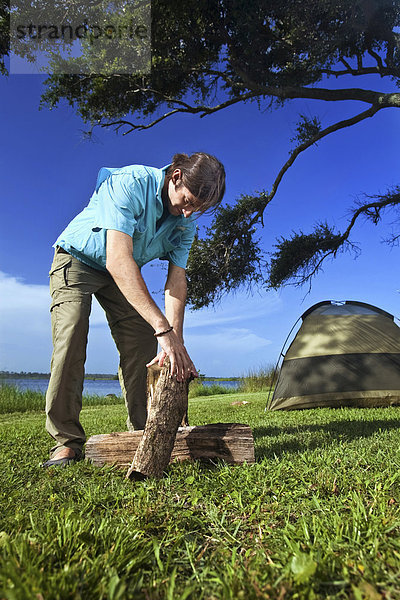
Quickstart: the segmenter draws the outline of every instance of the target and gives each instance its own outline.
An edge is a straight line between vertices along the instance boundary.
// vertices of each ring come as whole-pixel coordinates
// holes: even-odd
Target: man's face
[[[169,213],[176,216],[183,215],[186,219],[194,212],[199,210],[198,202],[188,189],[181,183],[181,173],[178,168],[173,174],[168,184],[168,193],[167,202]]]

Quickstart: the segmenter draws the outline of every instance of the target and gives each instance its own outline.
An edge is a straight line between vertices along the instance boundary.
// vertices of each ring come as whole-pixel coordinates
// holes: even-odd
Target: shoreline
[[[24,372],[20,373],[4,372],[0,372],[0,381],[5,381],[9,379],[19,379],[42,380],[49,380],[51,374],[29,373]],[[88,380],[118,381],[118,375],[104,374],[88,374],[83,379]],[[202,374],[199,378],[200,381],[204,380],[211,381],[240,381],[244,377],[210,377]]]

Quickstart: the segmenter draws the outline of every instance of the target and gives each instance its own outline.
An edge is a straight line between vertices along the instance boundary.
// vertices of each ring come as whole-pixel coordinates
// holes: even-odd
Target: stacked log
[[[254,442],[251,428],[247,425],[235,423],[217,423],[200,426],[179,427],[177,433],[169,462],[191,460],[201,460],[214,462],[220,460],[232,465],[237,465],[245,463],[251,464],[255,462],[254,453]],[[118,468],[126,469],[131,465],[132,457],[136,452],[143,435],[143,430],[132,432],[118,432],[91,436],[88,440],[86,446],[86,459],[90,460],[95,466],[113,465]]]

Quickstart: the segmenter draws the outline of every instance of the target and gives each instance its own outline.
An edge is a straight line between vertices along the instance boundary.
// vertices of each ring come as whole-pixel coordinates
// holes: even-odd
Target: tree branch
[[[126,135],[135,130],[143,130],[148,129],[176,113],[200,114],[200,118],[204,117],[224,109],[225,108],[246,100],[259,96],[259,94],[254,92],[250,92],[229,100],[214,106],[207,106],[203,105],[195,106],[191,106],[181,101],[175,100],[168,100],[167,103],[176,103],[180,106],[168,112],[148,124],[135,124],[125,119],[97,124],[104,128],[113,127],[129,126],[131,128],[122,135]]]
[[[355,225],[356,222],[359,217],[364,214],[376,224],[380,219],[380,211],[386,207],[400,205],[400,191],[383,197],[384,199],[382,200],[362,205],[354,212],[347,228],[342,235],[343,242],[347,241],[351,231]],[[382,196],[373,196],[378,198],[382,198]],[[371,211],[376,212],[373,216]]]
[[[398,246],[400,242],[400,234],[395,234],[397,235],[393,235],[389,238],[384,241],[392,246]]]
[[[277,97],[283,100],[299,98],[329,101],[354,100],[365,102],[369,104],[387,103],[388,106],[400,107],[400,93],[387,94],[370,90],[366,90],[359,88],[345,88],[334,90],[323,88],[287,86],[279,88],[280,87],[265,86],[257,83],[252,80],[241,66],[239,60],[235,58],[231,60],[233,66],[235,70],[249,89],[254,91],[258,91],[260,95]],[[361,55],[357,55],[358,70],[362,71],[364,69]],[[348,70],[350,72],[354,71],[346,60],[342,57],[341,60]]]
[[[387,107],[395,107],[400,108],[400,93],[382,93],[371,90],[367,90],[355,88],[333,90],[322,88],[298,88],[294,87],[276,88],[263,87],[257,86],[257,89],[230,99],[215,106],[197,105],[199,106],[191,106],[180,100],[174,100],[167,97],[166,102],[171,103],[176,103],[180,106],[168,112],[148,124],[135,124],[127,120],[120,120],[98,124],[102,127],[107,127],[125,125],[131,127],[124,135],[132,131],[148,129],[172,115],[180,112],[194,114],[200,114],[201,118],[243,101],[262,96],[274,96],[283,99],[305,98],[329,101],[348,100],[356,100],[368,103],[375,106],[375,111]]]
[[[346,72],[351,73],[354,71],[354,70],[347,61],[346,61],[344,57],[341,57],[340,60],[345,66],[347,70]]]
[[[347,228],[343,234],[339,234],[333,245],[327,250],[316,260],[320,250],[315,251],[314,256],[310,257],[305,265],[302,265],[303,274],[292,276],[296,280],[293,285],[300,286],[307,282],[311,282],[312,278],[316,275],[323,263],[329,256],[336,257],[338,251],[346,247],[350,247],[359,253],[359,248],[349,241],[350,234],[360,216],[364,215],[376,224],[381,218],[381,211],[386,208],[400,205],[400,191],[395,191],[383,196],[379,195],[375,196],[366,196],[370,197],[380,198],[380,200],[361,205],[357,210],[355,210]],[[392,236],[387,242],[393,245],[397,245],[400,238],[400,234]]]
[[[385,106],[400,107],[400,93],[384,93],[357,88],[347,88],[334,90],[322,88],[292,87],[288,86],[284,88],[279,88],[259,87],[259,92],[265,95],[269,95],[285,99],[292,99],[299,98],[320,100],[329,101],[340,101],[351,100],[364,102],[369,104],[373,104]]]
[[[198,254],[192,255],[192,266],[199,265],[198,257],[213,256],[213,264],[212,269],[216,283],[216,287],[212,294],[214,299],[223,288],[228,289],[223,282],[225,277],[229,282],[229,289],[234,289],[243,281],[242,272],[244,265],[240,260],[251,251],[252,260],[246,263],[249,272],[248,277],[255,279],[259,277],[256,273],[256,264],[260,265],[261,257],[254,242],[249,234],[254,234],[253,226],[263,220],[263,214],[267,205],[271,202],[276,193],[282,179],[286,172],[293,164],[299,154],[324,137],[343,128],[351,126],[367,118],[371,117],[383,107],[373,106],[367,110],[353,117],[334,124],[318,132],[300,145],[290,154],[289,158],[280,170],[269,193],[262,192],[255,196],[242,197],[234,207],[221,207],[217,210],[215,218],[207,233],[209,237],[198,242]],[[345,243],[350,244],[347,240],[349,232],[345,238],[326,227],[319,227],[318,236],[308,236],[313,244],[317,244],[314,251],[306,253],[303,261],[297,269],[303,268],[303,275],[298,277],[300,281],[304,283],[313,276],[324,259],[331,254],[335,254],[338,248]],[[289,264],[289,275],[275,277],[278,286],[287,278],[297,278]],[[190,275],[193,279],[193,285],[198,285],[198,275],[191,268]],[[209,301],[210,290],[205,290],[202,296],[202,302]],[[200,264],[206,265],[209,271],[209,259],[200,260]],[[295,249],[294,251],[295,260],[299,258]],[[296,243],[302,238],[296,235]],[[371,202],[370,211],[373,205]]]
[[[298,281],[294,284],[297,286],[301,286],[305,284],[303,283],[309,282],[310,285],[308,294],[311,290],[311,281],[313,277],[317,274],[321,267],[323,262],[331,255],[335,257],[339,249],[340,248],[335,248],[337,249],[332,249],[323,254],[322,256],[316,263],[313,267],[307,274],[306,276],[298,276]],[[354,252],[360,253],[360,249],[352,243],[346,240],[346,243],[352,248]]]
[[[379,72],[380,72],[383,74],[386,70],[386,69],[383,64],[382,59],[371,47],[369,50],[368,48],[368,53],[376,60]]]
[[[212,69],[205,69],[204,71],[193,67],[192,72],[195,73],[199,73],[207,75],[213,75],[217,78],[221,78],[225,83],[229,84],[232,88],[247,89],[244,84],[234,80],[225,73],[221,71]]]
[[[135,124],[129,121],[125,120],[119,120],[111,122],[104,123],[100,123],[101,128],[106,128],[114,126],[118,130],[123,126],[128,126],[131,128],[129,130],[124,132],[123,135],[126,135],[136,130],[143,130],[148,129],[154,126],[160,122],[176,113],[183,112],[190,112],[194,113],[196,111],[191,111],[185,110],[181,108],[176,108],[163,115],[157,119],[148,124]]]
[[[320,71],[327,75],[332,75],[336,77],[348,74],[354,76],[359,76],[371,74],[379,74],[383,76],[389,74],[394,75],[398,73],[393,72],[389,73],[389,69],[383,66],[382,68],[376,67],[365,67],[361,70],[340,70],[324,69]]]
[[[293,164],[297,157],[308,148],[323,138],[332,133],[339,130],[356,124],[366,119],[375,115],[382,107],[378,106],[372,106],[367,110],[351,118],[343,120],[334,124],[319,132],[310,139],[297,147],[291,154],[289,158],[279,172],[272,186],[271,191],[266,197],[260,209],[250,223],[250,226],[253,225],[262,218],[262,214],[267,206],[272,200],[275,195],[283,177],[287,171]]]

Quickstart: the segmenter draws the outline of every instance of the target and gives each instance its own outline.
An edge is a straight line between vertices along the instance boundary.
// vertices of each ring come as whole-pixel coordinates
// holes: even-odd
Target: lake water
[[[84,379],[84,395],[95,395],[104,396],[108,394],[114,394],[117,396],[121,396],[121,389],[118,380],[104,380],[98,379],[94,380],[88,379]],[[8,379],[4,379],[4,383],[17,386],[20,390],[30,390],[39,391],[45,394],[48,384],[48,379],[6,378]],[[239,381],[219,380],[217,381],[204,379],[206,380],[202,380],[203,385],[211,385],[216,384],[235,389],[238,387]]]

